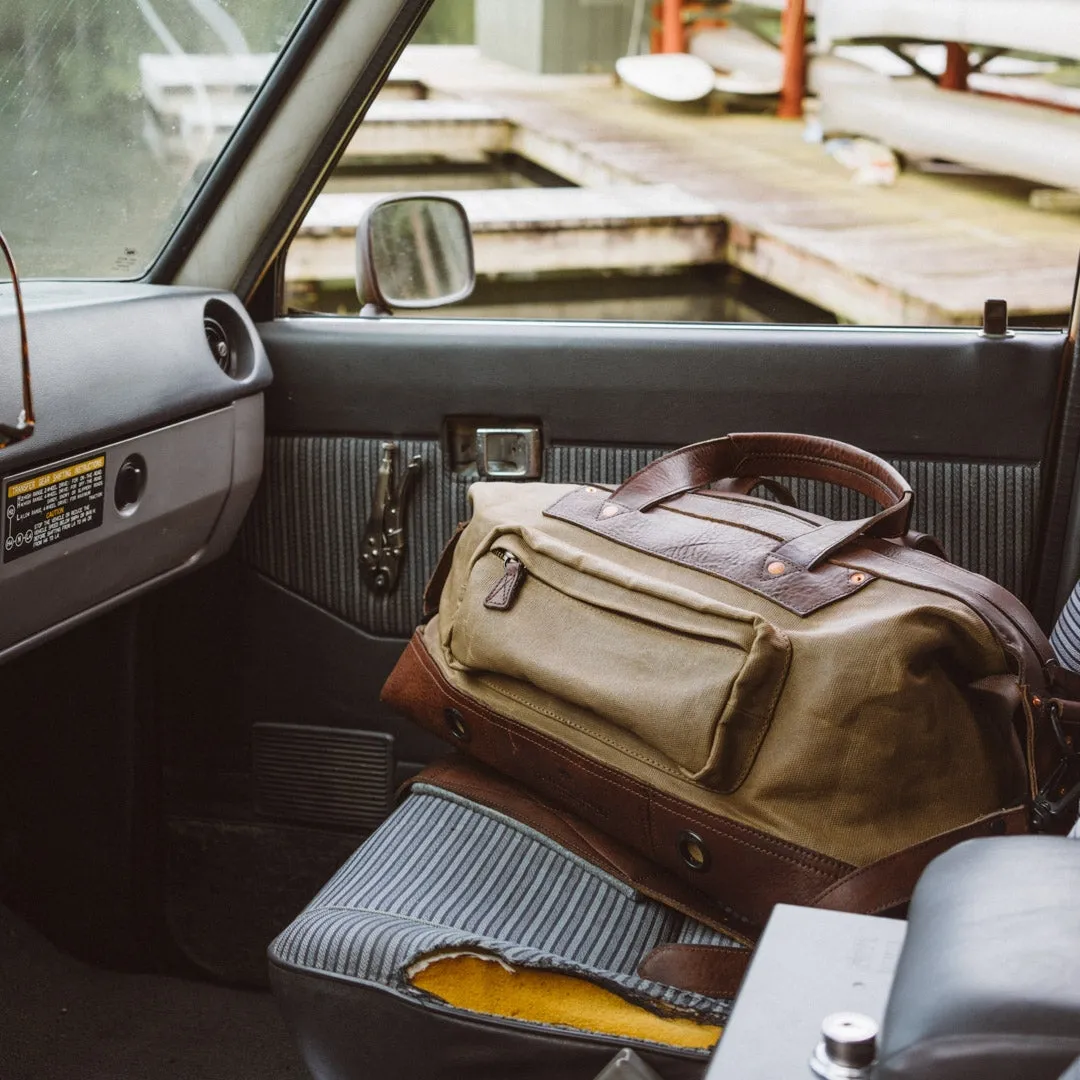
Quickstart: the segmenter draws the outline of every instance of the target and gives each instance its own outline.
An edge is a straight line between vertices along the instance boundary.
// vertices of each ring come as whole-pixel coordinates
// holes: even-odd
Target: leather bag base
[[[383,700],[407,713],[429,730],[556,805],[580,817],[654,861],[689,888],[707,893],[718,904],[717,918],[734,933],[751,938],[761,931],[775,902],[813,906],[828,898],[824,906],[871,911],[903,905],[923,865],[943,847],[967,837],[1022,831],[1027,825],[1022,807],[992,814],[942,835],[941,845],[932,839],[914,849],[906,848],[867,869],[883,869],[860,889],[859,869],[851,865],[781,840],[634,778],[616,767],[622,755],[610,746],[610,763],[580,751],[560,736],[531,728],[469,693],[468,677],[442,667],[430,649],[435,633],[432,626],[415,634],[384,687]],[[705,859],[693,867],[688,859],[687,834],[692,834]],[[685,790],[701,796],[701,789],[685,780]]]

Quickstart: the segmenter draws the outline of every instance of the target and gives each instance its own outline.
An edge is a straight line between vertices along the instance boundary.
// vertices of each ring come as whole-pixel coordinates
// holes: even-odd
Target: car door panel
[[[510,423],[539,418],[544,438],[544,479],[554,482],[617,483],[666,449],[733,430],[802,430],[855,442],[883,454],[909,476],[917,493],[914,526],[939,537],[956,561],[1024,594],[1037,526],[1041,465],[1052,421],[1062,343],[1058,334],[1034,332],[995,342],[965,331],[886,332],[840,329],[531,324],[401,320],[291,320],[260,327],[277,379],[269,400],[265,479],[241,538],[244,559],[262,574],[371,634],[405,637],[419,620],[423,587],[456,523],[466,517],[469,480],[447,462],[445,421],[458,413],[499,417]],[[406,562],[398,588],[388,597],[375,596],[363,581],[359,551],[384,438],[399,441],[401,460],[419,456],[423,471],[408,508]],[[838,516],[864,513],[862,499],[824,486],[795,481],[794,492],[807,509]]]
[[[1058,381],[1064,335],[1046,331],[1018,331],[1006,338],[984,338],[976,330],[599,323],[317,317],[283,319],[258,326],[275,372],[275,388],[267,402],[267,428],[273,434],[438,436],[447,415],[542,418],[548,444],[678,445],[737,430],[807,430],[897,455],[993,461],[1037,461],[1043,454]]]
[[[248,645],[244,699],[248,724],[279,723],[358,729],[390,734],[398,783],[446,749],[379,702],[379,691],[421,615],[423,591],[441,551],[458,522],[468,517],[468,478],[449,469],[441,439],[398,438],[402,459],[418,456],[424,467],[407,514],[408,550],[400,582],[390,596],[376,596],[365,583],[361,563],[361,541],[369,512],[384,437],[273,435],[268,438],[263,482],[236,549],[248,572],[245,576],[247,620],[242,636]],[[957,561],[1020,591],[1026,581],[1037,531],[1041,467],[1039,461],[929,460],[892,455],[891,460],[916,487],[915,527],[939,536]],[[544,480],[559,483],[617,483],[665,451],[660,447],[604,445],[599,439],[594,445],[549,445],[544,454]],[[832,516],[857,516],[870,512],[865,499],[841,489],[793,479],[788,484],[802,507]]]
[[[419,456],[424,468],[407,515],[408,550],[398,588],[386,598],[373,593],[364,580],[360,550],[384,439],[279,435],[268,440],[263,483],[240,538],[244,561],[269,578],[347,622],[377,636],[406,637],[420,620],[423,589],[454,526],[468,516],[468,480],[446,467],[444,448],[438,440],[398,439],[402,457]],[[1016,592],[1022,592],[1036,533],[1040,463],[910,459],[889,455],[890,460],[916,486],[915,528],[938,537],[957,563],[985,574]],[[545,453],[544,479],[550,482],[616,484],[664,451],[659,448],[596,445],[549,447]],[[859,516],[869,509],[860,497],[808,481],[792,481],[790,486],[801,507],[830,516]]]
[[[615,484],[671,447],[734,430],[803,430],[857,442],[888,457],[916,487],[915,528],[938,535],[955,560],[1021,593],[1029,591],[1039,529],[1044,456],[1051,437],[1064,339],[1054,332],[1021,332],[1006,340],[989,340],[972,331],[871,331],[830,328],[483,322],[438,320],[290,318],[259,326],[276,378],[267,396],[268,433],[263,481],[236,547],[244,587],[244,688],[232,728],[277,724],[391,735],[394,775],[400,781],[445,749],[378,702],[378,691],[422,613],[423,589],[447,540],[468,511],[470,476],[450,461],[446,422],[458,416],[537,422],[544,438],[544,481]],[[406,512],[407,551],[398,588],[384,597],[368,589],[360,555],[384,442],[397,441],[400,462],[418,457],[423,467]],[[794,480],[790,487],[804,508],[832,516],[864,516],[870,509],[862,497],[829,486]]]

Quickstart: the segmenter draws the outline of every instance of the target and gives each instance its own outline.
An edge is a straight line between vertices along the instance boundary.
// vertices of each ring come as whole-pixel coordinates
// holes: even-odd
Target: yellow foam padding
[[[431,957],[411,970],[411,984],[456,1008],[490,1015],[552,1025],[561,1025],[589,1032],[648,1041],[681,1048],[708,1049],[717,1043],[723,1028],[683,1018],[660,1016],[585,979],[539,969],[513,969],[493,957],[457,953]]]

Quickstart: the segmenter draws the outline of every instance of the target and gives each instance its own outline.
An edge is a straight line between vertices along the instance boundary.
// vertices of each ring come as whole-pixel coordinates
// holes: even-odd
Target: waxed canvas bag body
[[[711,440],[662,457],[618,487],[493,483],[472,486],[473,518],[455,535],[428,589],[428,614],[384,688],[384,698],[462,750],[634,849],[711,900],[730,929],[752,937],[777,901],[858,911],[884,911],[903,905],[926,861],[963,838],[1026,831],[1060,755],[1054,729],[1072,720],[1044,634],[1017,599],[989,580],[951,565],[909,532],[911,487],[889,464],[846,444],[799,435],[747,434]],[[803,477],[848,486],[875,501],[879,512],[858,521],[834,522],[745,493],[762,477]]]

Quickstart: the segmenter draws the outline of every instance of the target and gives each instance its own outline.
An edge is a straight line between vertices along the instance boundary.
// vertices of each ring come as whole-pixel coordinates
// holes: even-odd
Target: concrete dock
[[[1007,297],[1014,318],[1057,316],[1068,310],[1080,241],[1080,215],[1036,210],[1028,204],[1029,186],[1008,179],[904,172],[892,188],[861,187],[817,145],[805,142],[803,124],[759,115],[718,114],[661,107],[616,84],[611,76],[539,76],[484,59],[472,47],[412,47],[403,60],[410,81],[423,85],[424,100],[383,103],[349,148],[348,163],[445,148],[449,157],[515,152],[589,190],[539,189],[522,194],[519,214],[503,201],[511,192],[465,192],[475,221],[480,272],[501,273],[500,266],[516,265],[520,271],[640,269],[637,254],[620,259],[603,252],[647,246],[643,227],[667,231],[671,265],[700,261],[702,251],[857,324],[977,324],[987,297]],[[295,282],[351,278],[353,231],[363,203],[348,204],[338,195],[321,195],[291,249],[286,275]],[[637,240],[622,245],[613,238],[639,230]],[[543,257],[523,254],[545,244],[551,248]],[[624,202],[636,187],[632,213]],[[563,230],[543,229],[557,218]]]

